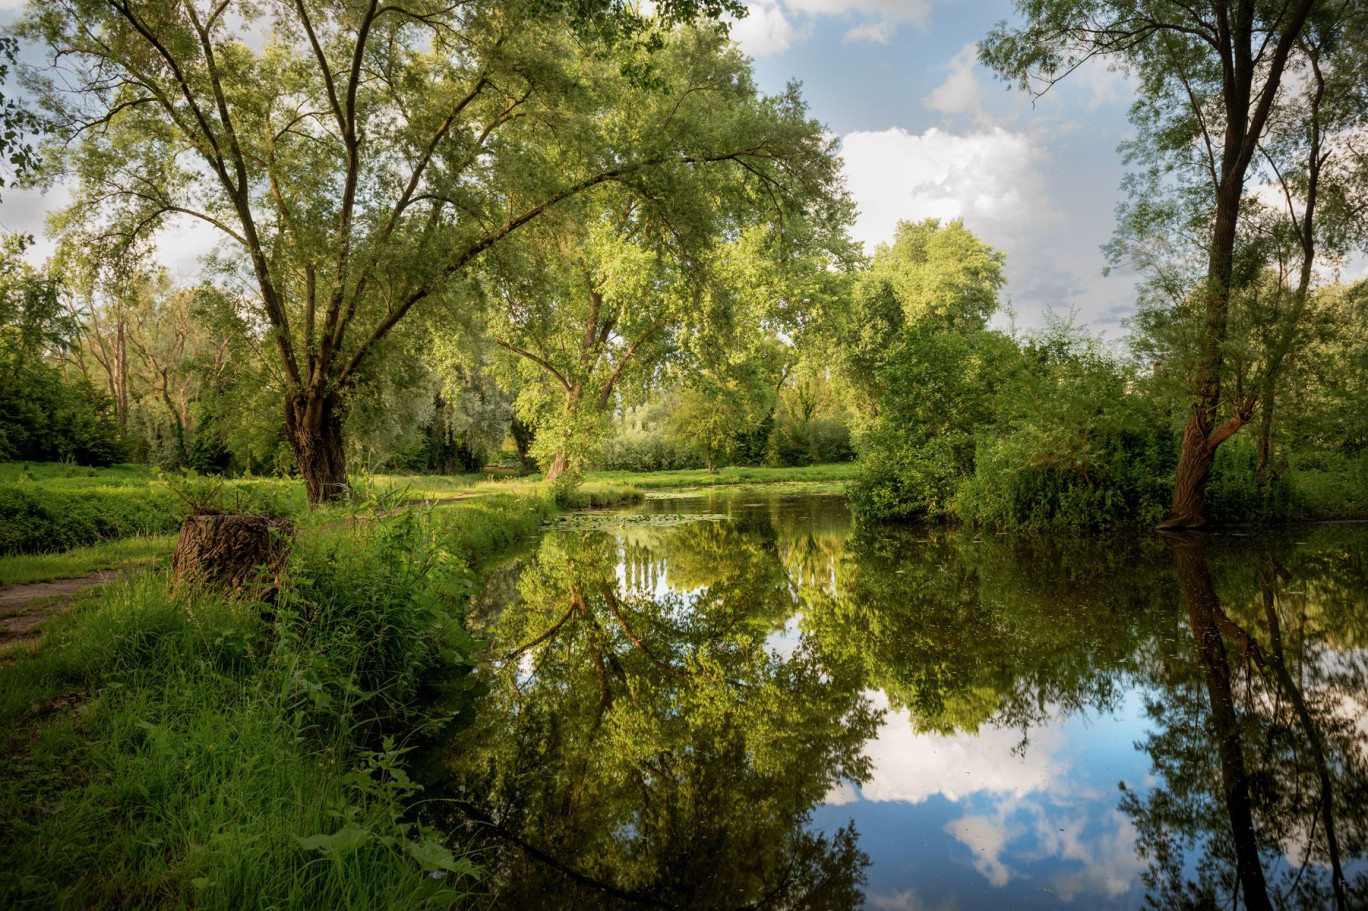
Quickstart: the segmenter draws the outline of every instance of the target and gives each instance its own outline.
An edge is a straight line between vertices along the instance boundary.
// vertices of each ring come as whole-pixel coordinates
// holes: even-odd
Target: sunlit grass
[[[175,535],[138,536],[72,549],[64,552],[47,554],[15,555],[0,557],[0,585],[7,585],[82,577],[101,570],[147,565],[166,558],[174,550]]]

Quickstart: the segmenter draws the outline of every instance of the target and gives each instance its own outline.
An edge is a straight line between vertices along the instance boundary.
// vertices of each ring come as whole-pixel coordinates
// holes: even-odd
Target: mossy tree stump
[[[202,514],[187,516],[182,525],[173,559],[174,571],[179,578],[220,588],[229,593],[241,592],[263,600],[273,594],[282,574],[294,532],[294,524],[285,518],[256,515],[230,514]]]

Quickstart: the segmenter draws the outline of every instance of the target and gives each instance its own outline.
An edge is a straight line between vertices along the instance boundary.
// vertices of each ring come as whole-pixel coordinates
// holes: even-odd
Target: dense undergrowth
[[[111,585],[50,622],[42,644],[9,651],[0,672],[0,723],[8,785],[0,796],[0,906],[19,908],[136,907],[255,908],[428,908],[454,905],[479,877],[471,859],[453,856],[437,834],[412,822],[408,811],[421,796],[404,771],[405,751],[461,716],[472,696],[466,671],[476,645],[459,622],[481,559],[538,528],[556,509],[546,496],[489,495],[479,499],[316,530],[300,536],[280,598],[272,607],[185,589],[156,572]]]
[[[286,479],[223,479],[190,475],[179,478],[157,477],[141,466],[120,466],[98,469],[48,463],[0,463],[0,555],[54,553],[84,546],[138,536],[164,535],[176,531],[187,513],[211,505],[225,511],[260,512],[297,516],[307,511],[302,485]]]

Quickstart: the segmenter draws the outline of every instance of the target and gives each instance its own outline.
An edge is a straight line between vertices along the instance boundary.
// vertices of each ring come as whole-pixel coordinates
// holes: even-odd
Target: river
[[[1324,524],[1277,531],[1110,537],[1012,537],[936,528],[858,528],[839,497],[739,491],[655,499],[623,511],[571,517],[489,577],[468,622],[490,644],[472,717],[441,749],[428,775],[429,821],[478,854],[496,908],[820,908],[927,909],[1368,908],[1368,526]]]

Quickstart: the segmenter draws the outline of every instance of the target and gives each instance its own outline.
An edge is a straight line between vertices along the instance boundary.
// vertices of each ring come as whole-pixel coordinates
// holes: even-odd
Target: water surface
[[[1368,527],[1314,526],[1271,535],[1234,533],[1094,539],[1014,538],[924,528],[856,529],[839,497],[736,492],[647,501],[639,508],[577,520],[547,533],[532,552],[493,573],[470,622],[491,644],[473,722],[444,747],[435,821],[481,852],[498,908],[848,908],[903,909],[1368,908],[1368,754],[1368,565]]]

